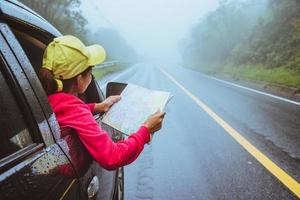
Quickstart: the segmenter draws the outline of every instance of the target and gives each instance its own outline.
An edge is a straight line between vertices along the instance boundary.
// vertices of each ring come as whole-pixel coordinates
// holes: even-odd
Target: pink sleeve
[[[125,165],[129,164],[135,160],[139,155],[143,149],[145,144],[149,142],[150,138],[150,134],[147,128],[142,125],[137,132],[128,137],[128,139],[114,143],[106,132],[102,130],[87,108],[88,107],[82,108],[78,107],[75,111],[73,110],[72,114],[66,115],[69,120],[64,120],[66,124],[70,127],[75,129],[80,139],[89,152],[96,161],[104,168],[109,170],[113,170]]]
[[[94,103],[88,103],[90,104],[86,104],[89,108],[92,113],[94,110],[94,108],[96,104]]]

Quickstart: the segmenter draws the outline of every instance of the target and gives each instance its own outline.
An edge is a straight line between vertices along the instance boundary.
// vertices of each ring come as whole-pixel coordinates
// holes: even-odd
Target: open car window
[[[13,32],[23,49],[28,58],[36,73],[37,75],[39,70],[42,66],[43,53],[47,46],[44,42],[26,33],[13,29]],[[88,103],[101,102],[103,99],[102,94],[98,86],[97,85],[96,81],[92,81],[90,85],[84,94],[80,95],[80,97],[84,102]],[[101,93],[100,95],[97,94]]]

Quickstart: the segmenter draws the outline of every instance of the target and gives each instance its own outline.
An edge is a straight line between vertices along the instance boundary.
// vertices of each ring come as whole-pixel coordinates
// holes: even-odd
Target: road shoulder
[[[264,81],[253,80],[240,78],[236,78],[226,74],[217,73],[215,74],[206,74],[208,75],[215,78],[230,82],[239,85],[253,89],[261,91],[275,95],[287,98],[296,101],[300,101],[300,92],[298,88],[292,87],[287,86],[274,83],[272,83]]]

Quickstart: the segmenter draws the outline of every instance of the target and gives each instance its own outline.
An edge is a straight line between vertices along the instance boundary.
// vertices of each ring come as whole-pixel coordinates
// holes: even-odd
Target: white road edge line
[[[270,97],[283,101],[293,104],[300,106],[300,102],[295,101],[281,97],[274,95],[268,93],[253,89],[247,87],[232,83],[232,82],[225,81],[211,76],[203,75],[211,79],[213,79],[217,81],[221,82],[225,84],[237,87],[243,89],[256,93]]]
[[[132,67],[127,70],[123,72],[117,76],[107,82],[111,82],[116,80],[128,73],[132,71],[132,70],[136,68],[137,67]],[[104,84],[101,86],[100,87],[102,91],[103,91],[107,84],[106,82],[105,84]]]

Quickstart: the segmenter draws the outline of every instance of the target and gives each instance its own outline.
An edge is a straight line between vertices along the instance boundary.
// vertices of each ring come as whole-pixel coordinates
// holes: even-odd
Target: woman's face
[[[78,80],[78,93],[80,94],[84,93],[91,82],[92,78],[92,70],[91,70],[84,75],[79,75]]]

